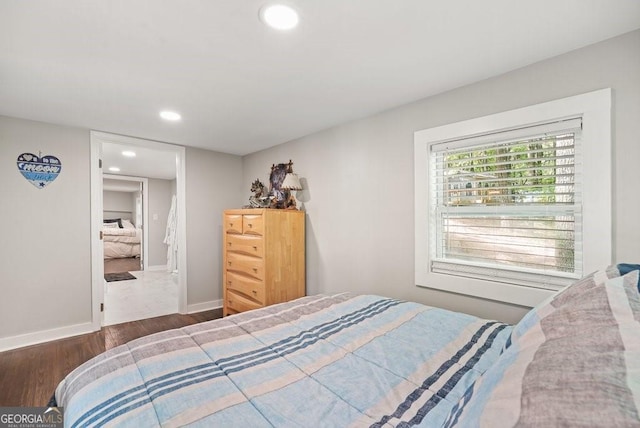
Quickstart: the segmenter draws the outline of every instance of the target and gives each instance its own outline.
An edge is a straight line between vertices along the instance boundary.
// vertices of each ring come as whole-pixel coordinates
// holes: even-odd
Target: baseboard
[[[190,314],[215,309],[221,308],[223,305],[223,299],[216,300],[189,305],[187,307],[187,313]]]
[[[51,341],[79,335],[90,333],[94,331],[92,322],[86,322],[88,323],[79,324],[35,332],[2,338],[0,338],[0,352],[1,352]]]
[[[154,266],[148,266],[147,269],[149,271],[159,271],[166,270],[166,265],[156,265]]]

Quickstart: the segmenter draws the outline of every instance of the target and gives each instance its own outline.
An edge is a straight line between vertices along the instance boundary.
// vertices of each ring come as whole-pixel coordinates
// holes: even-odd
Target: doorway
[[[149,269],[149,232],[153,225],[149,223],[149,178],[121,175],[103,174],[103,221],[103,225],[104,273],[106,279],[111,275],[116,279],[117,275],[132,271],[143,271]],[[106,166],[118,160],[107,160],[106,151],[115,153],[123,147],[108,143],[103,143],[103,162]],[[166,227],[166,223],[160,226]]]
[[[148,190],[152,183],[157,183],[168,177],[161,177],[161,158],[173,162],[175,178],[172,182],[171,191],[175,197],[172,201],[174,212],[176,233],[174,241],[178,250],[174,253],[175,261],[170,272],[177,284],[176,292],[177,300],[176,308],[179,313],[186,313],[186,270],[185,173],[185,151],[184,147],[147,140],[99,132],[91,131],[91,182],[92,276],[92,315],[94,330],[99,330],[105,323],[105,292],[110,290],[104,276],[105,271],[104,264],[105,249],[103,240],[101,240],[105,218],[104,189],[113,185],[105,186],[104,178],[115,180],[122,186],[127,182],[136,181],[141,192],[139,196],[131,193],[131,209],[123,208],[123,215],[118,217],[119,208],[110,214],[116,220],[128,216],[132,225],[139,224],[143,232],[140,247],[141,268],[136,279],[139,283],[137,290],[143,289],[149,292],[153,287],[148,284],[157,284],[160,273],[167,273],[166,264],[159,265],[158,250],[153,253],[154,243],[149,241],[150,225],[162,217],[148,206],[149,199]],[[134,286],[134,282],[125,280],[118,285],[118,290]],[[157,295],[143,297],[148,301],[156,301],[164,295],[160,290]],[[140,319],[146,317],[144,311],[139,311]],[[160,156],[148,162],[148,156]],[[118,156],[116,163],[111,158],[114,154]],[[125,300],[131,304],[134,297]]]

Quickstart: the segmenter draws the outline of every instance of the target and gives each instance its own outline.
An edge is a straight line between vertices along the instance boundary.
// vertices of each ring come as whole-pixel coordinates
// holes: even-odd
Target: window
[[[581,165],[576,163],[576,150],[580,149],[581,117],[542,125],[493,134],[486,136],[430,145],[431,174],[430,178],[431,234],[430,248],[432,271],[554,289],[561,287],[580,277],[582,272],[580,232],[582,211],[579,182]]]
[[[495,115],[417,132],[415,136],[416,176],[416,284],[518,304],[532,306],[553,292],[611,261],[610,144],[610,90],[604,90]]]

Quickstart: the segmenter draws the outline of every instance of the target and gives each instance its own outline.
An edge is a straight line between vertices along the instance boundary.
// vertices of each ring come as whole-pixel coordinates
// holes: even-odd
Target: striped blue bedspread
[[[473,384],[498,359],[511,332],[510,326],[432,307],[370,295],[339,294],[314,296],[183,328],[147,336],[105,352],[75,369],[56,389],[56,399],[65,411],[65,425],[72,427],[104,425],[142,427],[160,426],[255,427],[442,426],[458,401]]]

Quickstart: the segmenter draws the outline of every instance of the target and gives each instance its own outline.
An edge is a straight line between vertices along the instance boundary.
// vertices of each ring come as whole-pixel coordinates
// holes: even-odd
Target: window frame
[[[415,223],[415,281],[417,286],[431,288],[503,302],[531,307],[553,294],[553,290],[431,272],[431,261],[429,250],[431,212],[430,201],[430,146],[444,141],[469,138],[571,117],[582,117],[582,205],[583,225],[582,234],[583,256],[582,271],[586,274],[611,264],[612,250],[612,216],[611,119],[611,88],[596,91],[495,114],[418,131],[414,133]]]
[[[437,254],[431,262],[431,269],[435,272],[555,290],[562,288],[580,278],[582,266],[582,233],[575,233],[574,260],[576,269],[572,272],[557,271],[523,267],[507,263],[493,263],[489,261],[460,259],[446,256],[443,239],[446,228],[443,223],[444,215],[452,219],[459,216],[501,217],[499,218],[550,216],[572,216],[575,230],[581,231],[582,218],[581,187],[582,158],[581,154],[582,140],[582,117],[565,119],[537,125],[525,127],[463,140],[448,140],[442,143],[430,144],[430,177],[435,178],[430,184],[431,217],[433,220],[430,224],[431,241],[430,254]],[[508,147],[521,146],[529,140],[547,136],[572,134],[571,174],[574,178],[571,192],[575,197],[571,203],[550,203],[541,205],[515,204],[479,204],[451,205],[445,204],[446,198],[444,190],[435,189],[447,181],[445,175],[446,166],[443,162],[449,153],[467,153],[499,147]],[[513,161],[519,165],[525,160]],[[494,249],[496,255],[502,254]]]

